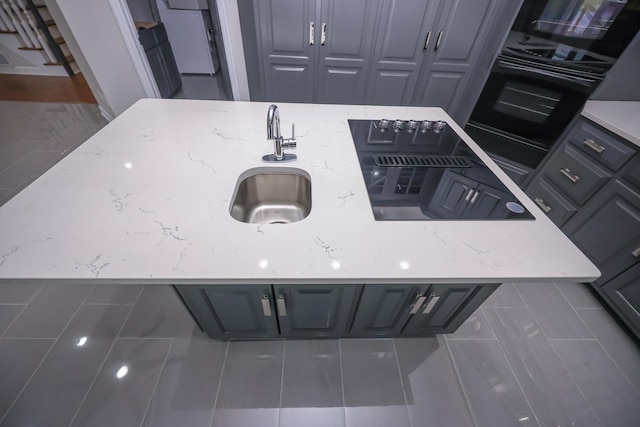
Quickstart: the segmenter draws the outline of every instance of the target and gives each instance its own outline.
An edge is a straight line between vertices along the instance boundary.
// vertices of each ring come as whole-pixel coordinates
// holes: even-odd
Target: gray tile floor
[[[178,99],[220,100],[228,100],[220,72],[219,72],[214,75],[181,74],[182,86],[172,97]]]
[[[594,426],[637,427],[640,402],[640,351],[582,285],[573,283],[503,284],[455,334],[428,338],[400,339],[234,342],[214,342],[199,331],[169,286],[14,285],[0,284],[0,426],[244,426],[376,426],[413,427]],[[71,122],[66,135],[91,134],[99,124],[91,108],[85,116],[80,107],[0,103],[3,137],[0,149],[0,163],[22,170],[22,185],[46,169],[41,163],[21,162],[26,156],[49,143],[46,128],[56,144],[62,142],[56,113]],[[0,170],[0,187],[16,192],[5,180],[7,166]],[[33,129],[11,129],[14,122]],[[5,114],[23,119],[5,120]]]

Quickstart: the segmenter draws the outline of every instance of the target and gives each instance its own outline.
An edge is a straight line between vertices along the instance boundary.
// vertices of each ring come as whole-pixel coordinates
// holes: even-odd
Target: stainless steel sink
[[[241,222],[263,224],[286,224],[300,221],[309,215],[312,205],[310,176],[305,171],[295,168],[256,168],[244,172],[239,178],[235,189],[230,208],[230,213],[232,217]]]

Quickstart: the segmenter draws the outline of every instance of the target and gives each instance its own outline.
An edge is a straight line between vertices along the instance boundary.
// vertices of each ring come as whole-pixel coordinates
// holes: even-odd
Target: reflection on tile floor
[[[427,338],[238,342],[213,341],[197,328],[172,289],[166,286],[0,285],[0,427],[35,425],[53,426],[240,427],[336,426],[479,427],[528,426],[595,426],[637,427],[640,402],[640,351],[582,285],[573,283],[504,284],[454,334]],[[83,106],[0,102],[0,205],[57,160],[104,124],[96,110]]]
[[[529,293],[534,284],[502,286],[455,334],[423,338],[314,340],[243,342],[212,341],[196,327],[170,286],[102,285],[0,286],[0,426],[42,425],[53,426],[255,426],[277,427],[294,426],[454,426],[458,427],[549,426],[637,427],[636,409],[640,404],[640,351],[602,308],[594,308],[595,300],[586,303],[592,308],[573,307],[586,305],[582,284],[562,284],[563,294],[581,297],[566,300],[565,312],[553,314],[556,323],[579,320],[590,335],[585,339],[580,328],[571,328],[577,335],[550,339],[539,323],[546,310],[537,311],[538,292]],[[539,291],[555,295],[559,288],[553,283],[539,283]],[[45,299],[62,308],[55,315],[41,306]],[[56,292],[69,298],[63,303],[53,301]]]

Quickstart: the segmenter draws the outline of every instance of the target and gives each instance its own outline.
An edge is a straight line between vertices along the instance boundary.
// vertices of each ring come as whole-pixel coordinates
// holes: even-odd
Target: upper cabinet
[[[470,77],[479,58],[496,55],[502,41],[495,33],[506,34],[511,24],[500,7],[507,5],[507,0],[282,0],[254,0],[251,12],[246,5],[240,8],[241,14],[254,16],[242,20],[249,77],[253,83],[252,99],[270,101],[392,105],[441,106],[456,119],[456,112],[469,89]],[[517,9],[509,7],[515,15]]]

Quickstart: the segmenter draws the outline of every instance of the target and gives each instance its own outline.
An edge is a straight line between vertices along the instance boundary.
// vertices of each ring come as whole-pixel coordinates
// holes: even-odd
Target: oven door
[[[598,83],[598,79],[580,72],[573,72],[560,68],[499,55],[471,117],[471,123],[496,129],[528,144],[547,150],[552,146],[573,118],[580,110],[590,94]]]

